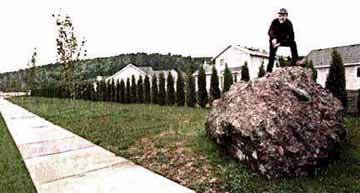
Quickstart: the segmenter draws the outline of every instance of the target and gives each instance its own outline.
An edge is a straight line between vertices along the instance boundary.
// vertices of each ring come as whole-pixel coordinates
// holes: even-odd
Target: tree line
[[[31,96],[53,97],[60,98],[72,98],[95,101],[103,101],[123,103],[142,103],[147,104],[172,105],[194,107],[196,106],[205,107],[212,104],[213,101],[221,97],[221,94],[227,91],[233,83],[233,75],[226,64],[223,76],[224,78],[224,87],[221,93],[219,86],[219,81],[218,72],[213,64],[210,84],[210,88],[208,93],[206,86],[206,75],[203,66],[199,67],[197,83],[199,89],[195,91],[195,80],[191,70],[188,70],[186,74],[181,71],[177,71],[177,78],[176,82],[173,76],[170,72],[165,76],[163,72],[156,76],[139,76],[137,80],[134,75],[130,78],[118,80],[113,79],[97,81],[89,81],[89,80],[73,82],[53,82],[31,90]],[[249,71],[246,63],[242,69],[242,76],[241,80],[246,81],[250,81]],[[263,64],[258,75],[265,75]],[[71,89],[75,86],[75,91],[72,95]]]
[[[38,87],[32,89],[32,96],[39,96],[66,98],[70,98],[71,93],[69,89],[72,86],[76,86],[75,98],[80,99],[99,101],[107,101],[123,103],[140,103],[166,105],[173,105],[194,107],[196,106],[205,107],[209,104],[211,105],[213,101],[221,97],[222,94],[229,90],[234,81],[233,76],[227,65],[225,65],[225,69],[223,73],[223,90],[221,91],[219,87],[219,81],[218,72],[213,64],[210,82],[210,88],[208,93],[206,86],[206,74],[203,65],[199,67],[197,80],[198,90],[195,90],[195,81],[192,74],[192,70],[188,70],[184,79],[182,71],[178,71],[178,78],[176,82],[170,72],[165,80],[165,74],[160,73],[159,77],[154,76],[150,77],[149,76],[141,77],[136,81],[134,76],[130,79],[113,82],[113,80],[96,82],[89,80],[78,81],[68,86],[66,82],[53,82],[43,85],[39,88],[39,84],[33,81],[33,78],[29,78],[29,84]],[[340,100],[346,109],[348,105],[346,88],[345,71],[342,59],[338,51],[333,50],[331,64],[328,76],[326,81],[325,86],[332,94]],[[246,62],[241,69],[241,81],[250,81],[248,65]],[[306,61],[304,66],[312,70],[314,82],[317,78],[317,72],[312,61]],[[264,64],[261,64],[258,74],[259,78],[265,76]],[[35,51],[29,65],[34,66],[36,53]],[[31,77],[36,74],[33,70],[27,75]],[[360,110],[360,100],[358,100],[358,107]]]
[[[109,76],[115,73],[130,63],[134,64],[139,67],[144,66],[152,67],[155,70],[165,70],[174,69],[184,71],[190,69],[193,73],[206,60],[211,59],[207,57],[194,57],[170,54],[163,54],[155,53],[151,54],[143,53],[130,53],[128,54],[122,54],[115,56],[80,60],[75,62],[74,79],[79,80],[95,80],[97,76]],[[18,91],[24,91],[28,90],[30,85],[26,84],[26,77],[32,70],[31,65],[29,68],[17,70],[19,71],[0,73],[0,90],[5,91],[15,90]],[[41,66],[36,66],[37,76],[37,84],[46,84],[63,80],[65,76],[63,76],[65,69],[63,63],[54,63]]]
[[[134,75],[124,80],[113,80],[115,79],[96,81],[98,82],[90,81],[75,82],[75,98],[79,99],[95,101],[104,101],[122,103],[126,104],[133,103],[168,105],[186,106],[185,105],[194,107],[197,101],[193,99],[195,91],[194,81],[190,72],[186,77],[187,87],[185,89],[185,80],[182,72],[178,72],[178,78],[175,84],[174,78],[170,72],[169,72],[166,78],[164,73],[160,73],[159,76],[139,76],[137,81]],[[70,87],[67,83],[59,82],[56,84],[49,84],[41,88],[33,89],[31,92],[31,96],[53,97],[58,98],[71,98]],[[185,97],[185,90],[187,90],[187,97]]]

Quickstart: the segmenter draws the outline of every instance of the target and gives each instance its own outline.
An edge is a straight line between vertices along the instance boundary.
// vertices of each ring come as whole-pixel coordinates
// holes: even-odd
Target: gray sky
[[[0,33],[0,72],[10,71],[25,68],[31,56],[34,47],[38,47],[38,66],[56,61],[56,53],[55,44],[56,32],[51,14],[57,12],[60,7],[71,16],[77,32],[87,39],[88,58],[117,55],[123,53],[142,52],[153,53],[157,52],[197,56],[214,56],[230,44],[237,44],[264,49],[268,49],[268,41],[267,32],[269,25],[279,8],[284,7],[288,9],[290,18],[294,25],[296,41],[301,55],[306,55],[311,49],[360,43],[360,26],[358,25],[360,16],[358,1],[354,0],[290,0],[253,0],[249,1],[229,0],[119,0],[61,0],[41,0],[12,0],[0,2],[0,20],[2,25]],[[289,55],[290,50],[283,48],[280,53]]]

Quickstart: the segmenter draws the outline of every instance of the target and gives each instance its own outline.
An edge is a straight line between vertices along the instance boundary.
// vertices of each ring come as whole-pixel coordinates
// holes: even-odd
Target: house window
[[[220,59],[220,64],[221,66],[224,65],[224,59]]]
[[[237,82],[237,74],[233,74],[233,79],[234,81],[232,82]]]
[[[360,78],[360,67],[358,67],[357,70],[357,77]]]

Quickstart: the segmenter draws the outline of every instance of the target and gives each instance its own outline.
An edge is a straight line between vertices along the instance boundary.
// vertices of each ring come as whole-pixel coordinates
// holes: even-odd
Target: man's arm
[[[276,23],[275,25],[275,20],[273,20],[268,31],[268,33],[270,40],[276,39],[277,38],[276,35],[275,31],[275,27]]]
[[[289,39],[292,41],[294,41],[295,38],[294,33],[292,22],[289,20]]]

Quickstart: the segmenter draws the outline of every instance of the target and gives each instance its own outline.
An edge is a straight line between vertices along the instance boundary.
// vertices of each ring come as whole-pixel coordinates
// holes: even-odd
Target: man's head
[[[281,8],[279,12],[278,13],[278,18],[280,23],[284,23],[287,19],[288,17],[288,13],[286,9],[285,8]]]

